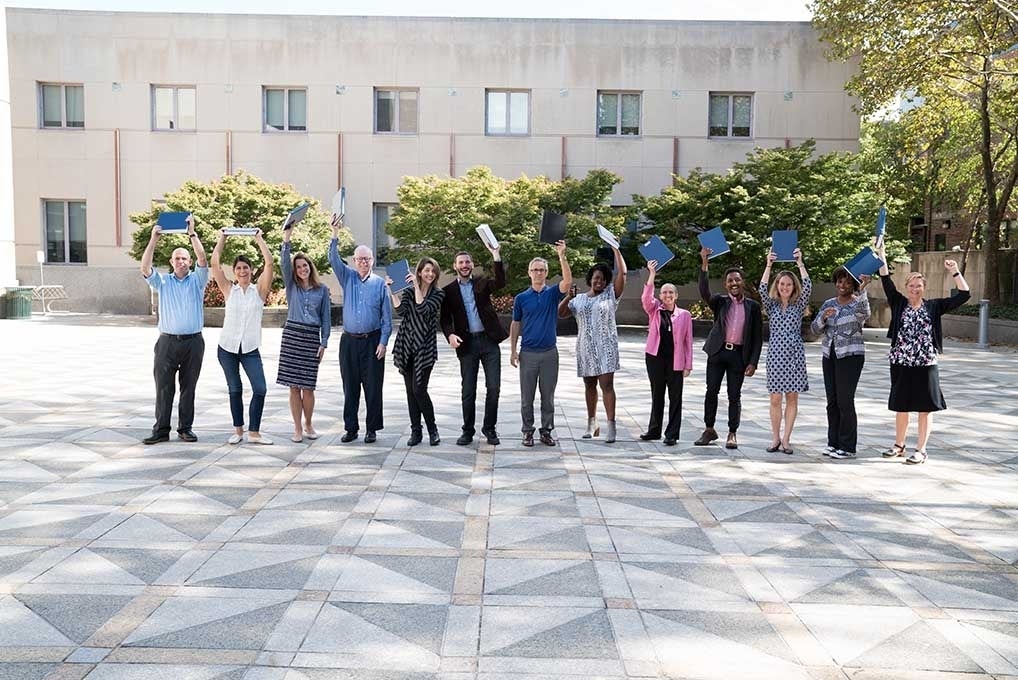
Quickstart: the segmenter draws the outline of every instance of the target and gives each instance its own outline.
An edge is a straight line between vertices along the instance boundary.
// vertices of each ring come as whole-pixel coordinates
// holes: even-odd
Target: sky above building
[[[480,2],[473,0],[327,0],[246,0],[242,2],[222,0],[58,0],[0,0],[0,6],[115,11],[134,11],[295,14],[444,16],[563,18],[583,18],[688,20],[808,21],[810,17],[806,0],[731,0],[719,3],[710,3],[703,0],[560,0],[556,3],[545,0],[515,0],[511,2]]]

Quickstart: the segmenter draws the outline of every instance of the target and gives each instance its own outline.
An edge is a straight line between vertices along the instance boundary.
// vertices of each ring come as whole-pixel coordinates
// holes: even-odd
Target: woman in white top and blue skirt
[[[263,257],[264,267],[256,285],[252,280],[254,268],[248,257],[241,255],[234,260],[233,267],[235,281],[231,283],[222,271],[221,256],[227,234],[222,229],[212,255],[212,274],[224,297],[225,303],[224,320],[219,339],[218,358],[227,380],[234,431],[228,440],[228,444],[239,444],[244,438],[244,410],[240,366],[244,368],[253,392],[249,408],[248,442],[254,444],[272,444],[271,439],[259,433],[266,392],[266,383],[261,356],[259,351],[264,303],[270,291],[273,277],[273,262],[271,254],[260,230],[255,233],[255,241]]]
[[[289,403],[294,426],[293,442],[302,442],[305,436],[312,441],[319,436],[312,424],[318,369],[327,348],[331,330],[331,295],[328,287],[320,282],[315,265],[307,255],[299,252],[291,255],[290,241],[293,229],[284,230],[280,262],[288,306],[288,314],[281,341],[277,384],[289,387]]]

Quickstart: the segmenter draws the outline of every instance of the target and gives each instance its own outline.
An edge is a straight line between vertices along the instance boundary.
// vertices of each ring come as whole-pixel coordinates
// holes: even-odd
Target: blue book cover
[[[169,233],[174,232],[187,232],[187,218],[192,214],[189,212],[161,212],[157,219],[157,224],[163,232]]]
[[[657,270],[661,269],[674,258],[674,254],[658,236],[654,235],[645,243],[638,246],[639,251],[644,258],[648,261],[653,260],[657,260]]]
[[[388,265],[386,269],[388,276],[393,280],[390,288],[392,293],[398,293],[413,285],[406,281],[407,276],[410,272],[409,260],[403,259]]]
[[[289,213],[282,226],[284,230],[291,228],[302,220],[305,216],[310,206],[310,203],[305,203],[298,206]]]
[[[793,254],[795,249],[798,248],[798,234],[796,230],[777,230],[772,232],[772,250],[776,253],[778,262],[795,262]]]
[[[879,258],[870,247],[866,246],[843,266],[854,279],[861,283],[862,276],[871,276],[880,270],[884,263]]]
[[[698,239],[702,247],[708,248],[712,251],[707,259],[712,259],[720,255],[726,254],[730,252],[730,247],[720,227],[716,227],[698,235]]]
[[[875,231],[876,244],[878,245],[882,243],[886,229],[886,216],[887,214],[886,207],[881,206],[878,215]]]

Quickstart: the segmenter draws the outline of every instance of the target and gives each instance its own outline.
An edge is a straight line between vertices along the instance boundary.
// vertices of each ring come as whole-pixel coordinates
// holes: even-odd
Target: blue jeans
[[[258,349],[246,353],[232,353],[218,346],[218,357],[227,381],[234,428],[244,426],[242,387],[239,368],[243,366],[251,386],[253,393],[249,408],[249,431],[259,432],[261,419],[267,390],[262,361]]]

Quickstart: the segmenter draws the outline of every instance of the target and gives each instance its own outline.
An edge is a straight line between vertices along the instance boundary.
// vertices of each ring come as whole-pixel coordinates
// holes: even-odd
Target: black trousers
[[[666,390],[669,404],[667,425],[664,431],[665,439],[678,439],[681,430],[682,400],[684,378],[683,371],[674,371],[670,356],[664,360],[654,355],[646,354],[645,359],[648,376],[650,382],[652,399],[650,421],[646,432],[652,436],[661,436],[665,396]]]
[[[736,432],[741,422],[741,391],[745,376],[745,366],[740,345],[731,350],[722,348],[717,354],[708,357],[706,368],[706,392],[704,404],[704,422],[706,427],[714,429],[718,407],[718,397],[722,381],[726,379],[728,400],[728,432]]]
[[[154,348],[154,377],[156,389],[155,422],[152,432],[160,435],[169,434],[172,410],[176,389],[175,381],[179,378],[180,394],[178,409],[178,424],[177,431],[190,430],[193,426],[195,390],[201,372],[205,343],[199,332],[191,336],[178,336],[161,334]]]
[[[421,370],[419,377],[412,359],[404,368],[404,380],[411,427],[413,431],[420,431],[422,417],[430,432],[436,428],[434,408],[431,398],[427,391],[433,366]]]
[[[854,400],[864,363],[864,355],[847,356],[839,359],[834,356],[832,348],[832,357],[823,357],[822,365],[827,403],[827,411],[828,428],[827,441],[829,446],[853,453],[857,451],[857,417]]]
[[[375,354],[380,341],[380,331],[374,331],[366,337],[353,337],[344,333],[340,338],[339,356],[341,376],[344,390],[344,427],[347,432],[359,432],[358,414],[362,387],[366,404],[366,430],[372,432],[383,429],[382,387],[384,376],[385,359],[377,359]]]
[[[486,389],[482,432],[492,432],[496,428],[501,376],[501,361],[499,345],[483,333],[471,335],[466,352],[459,357],[461,374],[461,392],[463,424],[462,428],[463,434],[475,435],[477,383],[479,368],[483,366]]]

